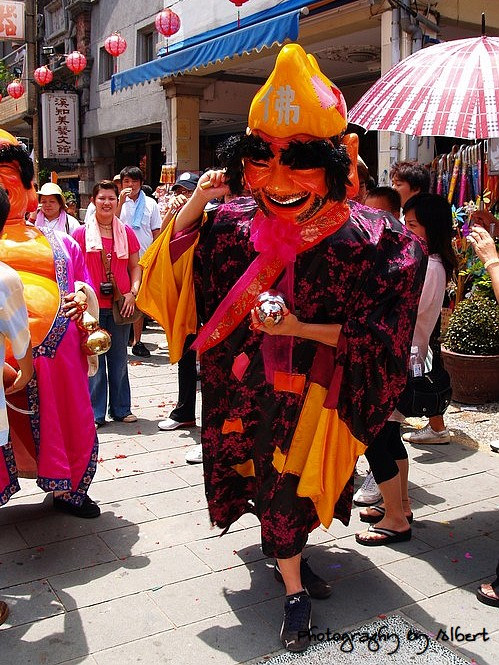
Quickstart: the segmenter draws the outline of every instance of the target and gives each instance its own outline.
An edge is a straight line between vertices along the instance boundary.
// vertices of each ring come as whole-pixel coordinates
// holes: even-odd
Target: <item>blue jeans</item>
[[[109,416],[114,419],[120,420],[131,413],[131,398],[127,364],[127,345],[130,327],[126,325],[115,325],[111,309],[100,309],[99,325],[111,334],[111,347],[106,353],[99,356],[99,367],[97,373],[89,379],[91,399],[94,413],[95,422],[104,423],[106,414],[108,390],[109,384]]]

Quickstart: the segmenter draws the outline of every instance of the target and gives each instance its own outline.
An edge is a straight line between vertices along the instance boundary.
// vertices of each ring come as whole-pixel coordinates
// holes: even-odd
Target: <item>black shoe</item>
[[[149,350],[146,345],[141,342],[138,342],[132,346],[132,352],[134,356],[139,356],[142,358],[148,358],[152,354]]]
[[[131,351],[134,355],[142,357],[150,357],[151,353],[150,352],[145,345],[141,342],[138,342],[132,346]]]
[[[100,515],[101,511],[98,505],[93,501],[87,495],[81,505],[77,506],[67,501],[60,497],[53,497],[53,508],[59,511],[68,513],[74,516],[82,518],[95,518]]]
[[[307,591],[302,591],[295,594],[286,596],[284,611],[284,617],[280,635],[281,644],[289,651],[294,652],[300,652],[306,650],[311,642],[311,601]]]
[[[313,572],[308,563],[306,558],[301,559],[300,571],[302,583],[311,598],[318,599],[327,599],[332,593],[333,589],[328,583]],[[274,570],[275,579],[280,583],[285,584],[283,579],[276,560]]]

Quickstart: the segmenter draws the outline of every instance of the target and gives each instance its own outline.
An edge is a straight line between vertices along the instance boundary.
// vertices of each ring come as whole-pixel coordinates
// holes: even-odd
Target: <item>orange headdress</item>
[[[320,70],[316,59],[310,54],[306,54],[302,47],[297,44],[288,44],[282,48],[277,58],[274,69],[266,82],[253,99],[250,109],[248,123],[250,132],[256,130],[262,133],[280,139],[285,139],[302,135],[317,138],[328,138],[342,134],[347,127],[347,113],[346,104],[341,92]]]

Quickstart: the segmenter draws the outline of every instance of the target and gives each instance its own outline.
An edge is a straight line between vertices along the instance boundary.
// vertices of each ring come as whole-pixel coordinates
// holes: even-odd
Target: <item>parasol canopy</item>
[[[366,129],[398,132],[416,136],[442,136],[471,139],[499,138],[499,38],[483,36],[445,42],[425,48],[406,58],[392,68],[367,91],[350,111],[349,121]]]

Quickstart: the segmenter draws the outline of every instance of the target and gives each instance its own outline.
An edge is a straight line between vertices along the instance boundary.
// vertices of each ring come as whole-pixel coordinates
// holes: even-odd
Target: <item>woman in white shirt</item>
[[[410,526],[413,519],[408,492],[408,457],[400,435],[400,415],[396,410],[365,453],[375,480],[382,494],[383,502],[380,506],[371,506],[360,513],[360,520],[371,524],[370,529],[356,535],[356,541],[363,545],[375,546],[410,540],[412,534]],[[427,243],[429,257],[427,270],[419,305],[412,346],[418,346],[421,357],[426,358],[432,333],[439,317],[444,298],[446,285],[453,272],[456,262],[452,246],[453,227],[451,207],[443,197],[434,194],[420,193],[410,198],[403,207],[406,226]]]
[[[60,186],[55,183],[45,183],[38,193],[38,197],[40,205],[35,222],[35,226],[48,228],[51,230],[57,230],[71,235],[80,225],[77,219],[66,212],[66,201]]]

